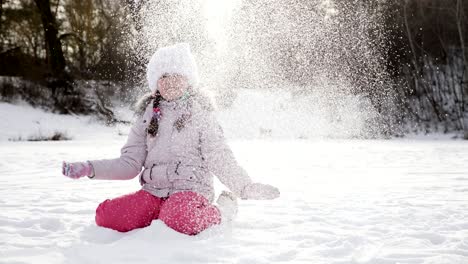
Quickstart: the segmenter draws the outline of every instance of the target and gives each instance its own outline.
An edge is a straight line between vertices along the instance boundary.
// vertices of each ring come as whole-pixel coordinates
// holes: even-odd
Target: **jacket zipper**
[[[198,147],[197,147],[199,154],[200,157],[203,163],[205,160],[205,159],[202,152],[202,144],[203,144],[202,140],[202,136],[201,132],[199,132],[198,143]]]
[[[152,171],[156,164],[153,164],[153,165],[150,170],[150,180],[154,180],[152,178]]]
[[[179,167],[181,163],[181,161],[178,161],[176,165],[175,172],[178,176],[179,175],[178,170]]]

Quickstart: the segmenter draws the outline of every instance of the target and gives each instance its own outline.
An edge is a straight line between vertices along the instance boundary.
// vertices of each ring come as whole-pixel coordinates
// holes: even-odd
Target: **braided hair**
[[[152,117],[150,122],[148,126],[148,133],[151,137],[155,137],[157,134],[159,126],[159,122],[161,118],[161,110],[159,106],[160,102],[165,99],[161,96],[161,95],[159,91],[157,91],[157,92],[149,98],[153,100],[153,106]],[[179,132],[184,128],[186,123],[190,118],[191,117],[192,103],[191,99],[190,97],[188,102],[189,106],[188,112],[181,115],[173,124]]]
[[[148,126],[148,133],[151,137],[155,137],[157,134],[159,126],[159,121],[161,117],[161,112],[159,107],[160,101],[164,99],[163,98],[160,93],[161,92],[157,91],[156,94],[151,96],[151,99],[153,99],[153,114],[150,122]]]

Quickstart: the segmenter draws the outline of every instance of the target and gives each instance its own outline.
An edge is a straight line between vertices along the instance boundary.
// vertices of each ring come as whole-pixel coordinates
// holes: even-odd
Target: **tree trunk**
[[[58,29],[56,21],[51,11],[50,2],[49,0],[34,0],[40,12],[43,26],[44,30],[46,46],[48,57],[48,62],[52,72],[53,76],[59,79],[66,78],[65,67],[66,66],[65,61],[62,50],[60,38],[59,40],[58,35]]]
[[[462,102],[463,122],[462,120],[464,135],[464,139],[468,140],[468,63],[467,52],[465,44],[465,38],[464,31],[466,30],[464,22],[464,18],[465,20],[463,9],[464,11],[463,0],[457,0],[456,8],[455,13],[456,11],[456,17],[457,27],[459,35],[461,50],[462,62],[463,60],[462,71],[463,71],[461,83],[462,98]]]
[[[2,24],[1,20],[2,22],[3,10],[3,0],[0,0],[0,32],[2,32]],[[3,41],[0,41],[0,52],[4,51],[3,50]]]
[[[39,10],[44,30],[46,51],[49,66],[53,77],[47,80],[48,87],[51,89],[56,110],[57,110],[64,114],[73,113],[90,113],[89,107],[84,100],[84,95],[73,87],[73,80],[71,75],[65,71],[66,63],[63,53],[61,41],[58,32],[58,28],[56,20],[51,11],[50,0],[34,0]]]
[[[467,63],[468,63],[465,58],[463,65],[463,72],[461,84],[462,85],[461,90],[462,88],[462,115],[463,120],[462,124],[463,124],[464,139],[468,141],[468,67]],[[466,58],[466,54],[465,57]]]

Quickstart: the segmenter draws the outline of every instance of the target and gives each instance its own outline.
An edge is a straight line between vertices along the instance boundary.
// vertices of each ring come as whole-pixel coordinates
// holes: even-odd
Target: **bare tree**
[[[90,102],[85,101],[83,92],[75,88],[72,82],[73,80],[71,75],[66,70],[66,63],[62,49],[61,39],[59,35],[58,26],[55,16],[51,13],[51,5],[49,0],[34,0],[39,10],[44,30],[45,42],[48,63],[52,73],[52,78],[49,78],[47,85],[51,89],[55,107],[59,111],[63,113],[69,113],[73,112],[82,113],[88,113],[92,112]]]
[[[2,30],[2,25],[3,9],[3,0],[0,0],[0,33]]]
[[[465,36],[464,19],[465,19],[464,15],[464,11],[463,4],[461,0],[457,0],[456,7],[456,20],[457,28],[460,40],[461,53],[463,64],[463,72],[461,80],[462,104],[463,122],[464,139],[468,139],[468,71],[467,67],[468,67],[467,53],[465,41]]]
[[[51,11],[51,6],[49,0],[34,0],[40,12],[44,31],[46,46],[48,61],[54,76],[55,77],[60,79],[68,77],[65,71],[65,59],[62,50],[61,42],[58,36],[58,29],[55,17],[54,16]]]

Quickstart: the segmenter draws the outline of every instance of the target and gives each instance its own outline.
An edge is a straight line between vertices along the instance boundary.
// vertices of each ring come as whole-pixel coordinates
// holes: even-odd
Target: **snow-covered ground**
[[[273,184],[281,189],[281,198],[271,201],[240,201],[239,215],[232,224],[214,227],[194,237],[182,235],[168,228],[156,219],[149,228],[122,233],[97,227],[94,223],[94,211],[100,201],[138,190],[138,180],[124,181],[92,181],[87,179],[71,180],[61,175],[60,166],[62,160],[74,161],[116,157],[126,138],[126,127],[110,128],[97,124],[88,118],[54,115],[24,106],[0,103],[0,263],[377,263],[381,264],[392,263],[468,263],[468,142],[459,140],[371,140],[231,139],[230,143],[237,158],[255,180]],[[25,138],[38,133],[46,134],[54,130],[65,131],[73,138],[69,141],[46,142],[8,141],[9,138]]]

